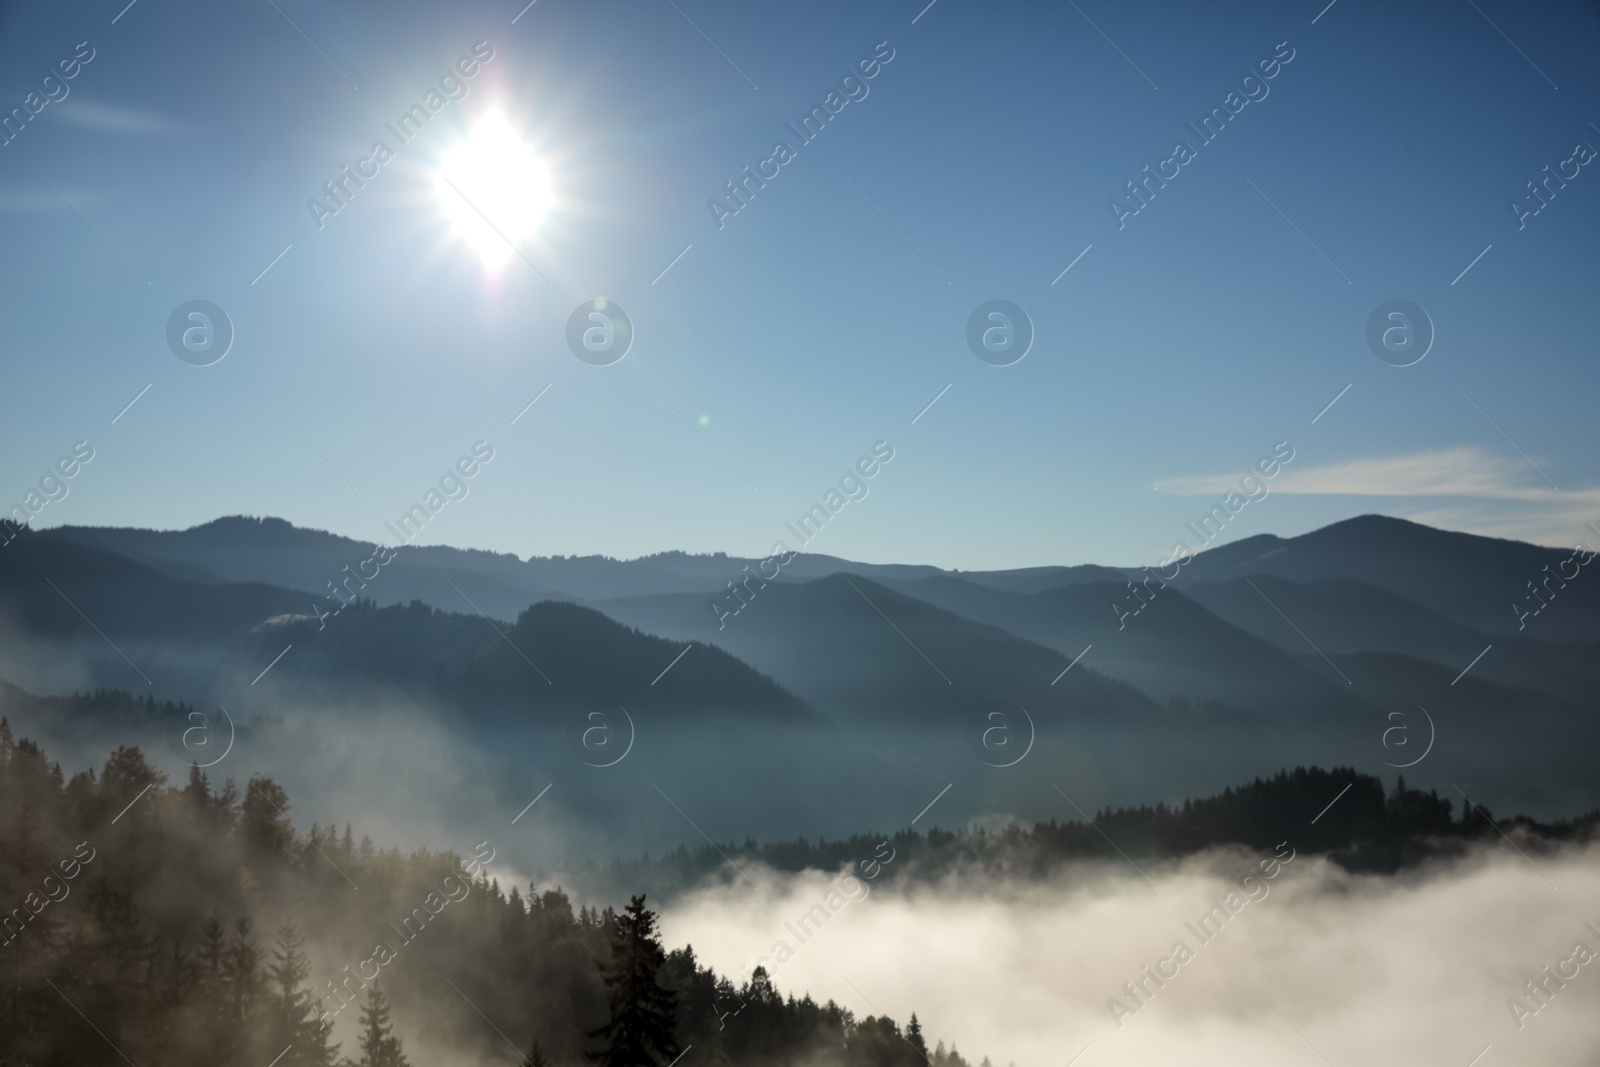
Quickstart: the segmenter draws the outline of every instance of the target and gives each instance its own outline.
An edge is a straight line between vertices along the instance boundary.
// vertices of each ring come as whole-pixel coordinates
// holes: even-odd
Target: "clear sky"
[[[1534,16],[1505,0],[1197,5],[1157,2],[745,5],[712,0],[419,4],[97,2],[0,4],[0,108],[29,116],[0,151],[1,497],[9,509],[80,439],[95,455],[33,521],[182,528],[230,513],[266,514],[373,540],[480,439],[495,456],[427,528],[423,540],[530,554],[639,555],[665,549],[762,554],[879,439],[896,454],[812,547],[852,558],[978,568],[1072,562],[1150,563],[1280,440],[1295,457],[1226,534],[1297,533],[1368,510],[1561,545],[1599,519],[1595,269],[1600,167],[1574,157],[1579,142],[1600,148],[1596,6],[1555,2]],[[513,232],[516,256],[475,243],[438,194],[441,163],[495,110],[547,169],[552,203],[523,234],[514,225],[542,198],[537,180],[486,212]],[[176,359],[165,334],[175,308],[197,298],[223,307],[236,333],[226,358],[203,368]],[[1368,316],[1393,298],[1423,306],[1437,334],[1425,359],[1396,368],[1368,349]],[[968,351],[967,318],[993,298],[1023,307],[1036,336],[1022,361],[994,367]],[[625,309],[636,333],[625,359],[596,367],[568,350],[568,317],[599,296]],[[493,53],[407,144],[386,130],[481,41]],[[393,153],[337,213],[318,218],[307,202],[384,141]],[[746,165],[778,171],[722,228],[707,202]],[[1577,174],[1521,223],[1510,205],[1547,167]],[[1175,175],[1134,215],[1109,206],[1146,167]],[[809,144],[785,125],[855,94]],[[1215,108],[1229,120],[1208,144],[1191,127]],[[871,80],[840,83],[877,51]]]

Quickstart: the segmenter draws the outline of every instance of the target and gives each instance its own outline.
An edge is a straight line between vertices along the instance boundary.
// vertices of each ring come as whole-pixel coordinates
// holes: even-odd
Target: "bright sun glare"
[[[515,253],[515,246],[532,236],[552,200],[548,171],[497,110],[490,112],[474,127],[468,138],[446,154],[441,163],[436,187],[441,202],[453,224],[454,232],[476,251],[487,266],[499,267]]]

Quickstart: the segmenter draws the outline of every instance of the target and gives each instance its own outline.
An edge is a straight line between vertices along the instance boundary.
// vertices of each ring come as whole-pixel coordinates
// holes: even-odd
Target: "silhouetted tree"
[[[928,1060],[928,1051],[920,1023],[914,1011],[908,1023],[905,1034],[907,1040],[923,1060]]]
[[[627,908],[615,918],[609,965],[602,965],[602,976],[609,995],[609,1022],[589,1034],[604,1039],[604,1048],[589,1057],[606,1067],[647,1067],[670,1063],[679,1052],[675,1036],[677,994],[661,985],[658,979],[666,958],[656,932],[656,914],[645,907],[645,896],[633,896]]]

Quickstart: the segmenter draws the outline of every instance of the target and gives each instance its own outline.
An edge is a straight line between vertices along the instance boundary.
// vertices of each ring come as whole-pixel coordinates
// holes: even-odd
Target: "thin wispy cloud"
[[[1270,483],[1273,494],[1406,498],[1450,498],[1457,502],[1409,512],[1404,516],[1420,522],[1494,536],[1513,537],[1549,544],[1567,544],[1587,521],[1600,521],[1600,487],[1556,489],[1547,484],[1520,458],[1503,456],[1475,444],[1317,465],[1288,466]],[[1163,479],[1164,488],[1176,495],[1202,496],[1238,491],[1238,474],[1225,474]]]
[[[1466,445],[1401,455],[1383,456],[1327,464],[1288,467],[1270,484],[1273,492],[1308,495],[1480,497],[1492,499],[1549,501],[1573,495],[1530,480],[1526,464],[1492,454],[1479,446]],[[1239,474],[1231,472],[1217,475],[1163,479],[1167,490],[1180,495],[1208,495],[1236,490]],[[1588,490],[1591,498],[1600,500],[1600,490]]]
[[[1578,502],[1567,505],[1510,506],[1503,503],[1487,502],[1483,505],[1406,509],[1398,517],[1442,529],[1460,530],[1485,536],[1517,540],[1549,547],[1570,548],[1580,541],[1592,548],[1597,547],[1597,537],[1589,523],[1600,525],[1600,507]]]

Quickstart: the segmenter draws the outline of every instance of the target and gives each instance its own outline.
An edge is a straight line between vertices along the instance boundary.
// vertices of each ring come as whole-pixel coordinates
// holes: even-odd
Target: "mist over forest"
[[[375,1065],[527,1063],[666,1067],[681,1054],[731,1064],[963,1067],[1047,1063],[1098,1046],[1138,1059],[1180,1056],[1201,1026],[1208,1055],[1266,1055],[1286,1017],[1334,1059],[1381,1045],[1403,1060],[1425,1054],[1414,1022],[1474,1018],[1486,1044],[1538,1024],[1540,1056],[1572,1056],[1594,1039],[1591,993],[1559,967],[1598,936],[1585,927],[1600,804],[1587,765],[1589,648],[1491,632],[1418,565],[1396,582],[1371,563],[1415,543],[1515,574],[1554,554],[1368,519],[1310,538],[1287,574],[1274,544],[1204,554],[1131,620],[1093,607],[1117,590],[1108,567],[984,574],[862,567],[801,556],[719,627],[704,584],[739,561],[673,556],[643,561],[531,561],[405,548],[347,601],[308,587],[355,544],[272,521],[227,520],[196,531],[23,530],[0,557],[6,680],[0,686],[8,987],[7,1063],[89,1063],[113,1045],[132,1061]],[[1359,979],[1459,926],[1485,935],[1433,953],[1427,966],[1455,979],[1406,1015],[1383,1008],[1384,989]],[[1241,563],[1323,637],[1329,657],[1297,651],[1228,590]],[[469,609],[515,581],[548,597],[500,621]],[[1461,685],[1450,661],[1482,639],[1500,652]],[[1300,982],[1298,961],[1332,954],[1347,977]],[[1578,624],[1600,608],[1580,597],[1560,605]],[[1404,643],[1383,620],[1407,613]]]
[[[1424,1067],[1600,1067],[1600,440],[1595,238],[1600,229],[1600,7],[1592,2],[1266,0],[732,4],[725,0],[453,0],[449,3],[0,2],[0,996],[0,1067]]]

